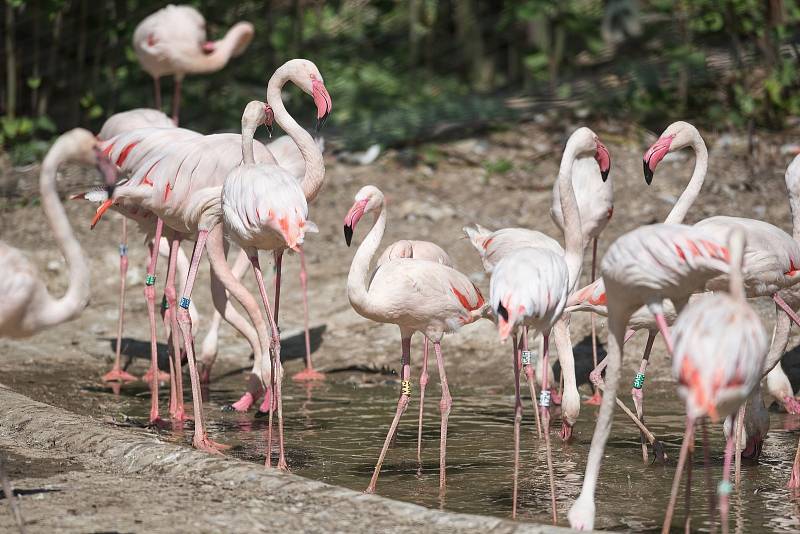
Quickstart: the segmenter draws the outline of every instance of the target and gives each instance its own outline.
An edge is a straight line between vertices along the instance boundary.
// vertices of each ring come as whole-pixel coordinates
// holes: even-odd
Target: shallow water
[[[423,438],[422,470],[418,470],[416,455],[418,385],[414,387],[412,401],[401,422],[395,445],[388,452],[376,490],[380,495],[445,510],[510,517],[513,440],[513,386],[472,388],[450,387],[454,402],[448,430],[446,498],[440,499],[438,490],[439,420],[439,388],[433,376],[427,390]],[[366,487],[395,409],[400,384],[390,380],[369,386],[344,380],[344,375],[334,375],[323,384],[299,385],[287,380],[284,389],[285,428],[288,462],[293,473],[358,490]],[[597,492],[597,528],[642,532],[660,530],[684,426],[682,407],[670,382],[650,382],[646,387],[647,426],[665,442],[670,459],[666,465],[643,465],[637,431],[618,413],[606,454]],[[771,428],[759,463],[743,463],[742,486],[731,494],[731,532],[797,532],[800,528],[800,498],[785,490],[795,449],[800,417],[771,412]],[[207,411],[211,438],[234,446],[229,455],[263,464],[267,421],[251,415],[222,412],[219,408],[242,392],[242,374],[234,373],[212,384]],[[529,397],[524,402],[518,518],[545,523],[550,521],[549,494],[543,440],[537,439]],[[553,446],[559,522],[566,526],[566,511],[578,494],[597,408],[584,406],[572,442],[564,445],[555,433],[561,418],[557,408],[553,410],[551,442]],[[105,387],[74,384],[76,396],[66,400],[67,407],[86,413],[104,405],[104,412],[145,420],[150,406],[146,386],[142,382],[124,386],[118,396]],[[698,429],[693,473],[692,530],[711,530],[701,437]],[[721,425],[709,425],[712,458],[708,472],[714,489],[721,478],[723,442]],[[182,432],[162,431],[164,439],[188,443],[191,438],[191,422]],[[673,523],[675,532],[683,530],[684,498],[681,492]],[[166,407],[167,388],[162,388],[162,408]],[[49,389],[39,376],[37,386]]]

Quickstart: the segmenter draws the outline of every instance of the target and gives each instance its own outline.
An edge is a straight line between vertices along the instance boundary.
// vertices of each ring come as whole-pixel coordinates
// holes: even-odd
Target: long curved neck
[[[793,190],[793,187],[788,187],[790,209],[792,218],[792,233],[794,240],[800,242],[800,191]]]
[[[387,216],[384,203],[371,229],[357,250],[352,261],[347,281],[348,298],[356,311],[362,314],[369,314],[372,306],[368,293],[367,278],[369,274],[371,262],[379,246],[385,231]]]
[[[256,128],[253,127],[247,124],[243,121],[241,134],[243,162],[245,164],[255,164],[254,147],[254,136]]]
[[[769,350],[765,359],[762,369],[762,376],[766,376],[781,360],[787,349],[790,334],[791,324],[791,319],[786,313],[780,313],[776,315],[776,322],[774,327],[772,339]]]
[[[691,145],[695,153],[696,158],[694,170],[687,186],[671,210],[664,222],[667,224],[682,224],[686,215],[700,193],[706,175],[708,163],[708,154],[706,146],[701,136],[697,132]]]
[[[584,247],[579,210],[572,182],[572,170],[576,157],[574,148],[568,143],[562,158],[557,181],[564,222],[565,258],[569,274],[569,293],[573,291],[580,278],[583,257]]]
[[[275,121],[288,134],[298,147],[305,163],[305,172],[300,184],[308,203],[315,199],[324,181],[325,170],[322,153],[310,134],[293,119],[284,106],[282,101],[281,90],[285,83],[290,80],[292,75],[289,69],[282,67],[277,70],[268,83],[267,92],[267,102],[273,109]]]
[[[189,72],[193,73],[205,73],[218,71],[223,68],[234,54],[239,46],[240,42],[249,31],[246,27],[246,25],[236,24],[228,31],[223,39],[215,42],[214,52],[208,54],[204,53],[198,48],[198,52],[190,62]]]
[[[61,323],[76,317],[88,304],[90,295],[90,280],[89,267],[79,243],[74,234],[62,204],[57,194],[56,179],[58,168],[68,157],[64,145],[59,145],[50,151],[44,161],[40,178],[40,185],[42,205],[55,239],[65,258],[69,272],[69,284],[65,295],[59,299],[54,299],[50,295],[44,309],[39,310],[38,326],[43,328]]]

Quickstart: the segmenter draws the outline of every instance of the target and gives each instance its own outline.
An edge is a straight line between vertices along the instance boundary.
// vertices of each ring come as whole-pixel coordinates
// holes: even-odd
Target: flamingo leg
[[[532,364],[532,355],[528,348],[527,327],[523,327],[520,341],[518,345],[520,352],[520,360],[523,366],[530,392],[530,395],[534,411],[538,437],[542,439],[542,425],[539,413],[537,409],[537,397],[535,383],[534,368]],[[545,365],[543,372],[546,377],[548,374],[548,369]],[[548,429],[545,426],[545,431]]]
[[[590,312],[591,330],[592,348],[593,368],[597,369],[598,365],[597,348],[596,315],[594,312]],[[596,262],[598,242],[597,238],[593,238],[593,242],[591,271],[591,282],[594,282],[596,278]],[[594,392],[591,398],[586,401],[586,405],[599,405],[601,401],[600,389],[594,384],[592,384]]]
[[[735,453],[735,483],[736,487],[740,487],[741,479],[741,467],[742,449],[740,445],[742,441],[744,425],[744,420],[746,412],[746,401],[739,409],[736,420],[735,435],[736,444]]]
[[[294,375],[292,378],[297,381],[324,380],[325,376],[322,372],[316,371],[313,367],[311,356],[309,324],[309,312],[307,290],[307,274],[304,251],[302,247],[298,247],[298,252],[300,257],[301,267],[300,277],[302,292],[304,315],[304,330],[306,354],[306,366],[304,370]]]
[[[636,412],[637,419],[642,422],[644,421],[643,408],[643,387],[645,374],[656,333],[650,330],[639,370],[634,381],[631,393]],[[640,437],[643,461],[646,465],[648,462],[648,442],[643,432]]]
[[[693,466],[692,462],[694,447],[693,439],[689,445],[686,469],[687,473],[685,485],[685,509],[684,530],[686,534],[691,533],[691,490]]]
[[[516,518],[518,486],[519,459],[520,439],[520,429],[522,417],[522,405],[520,393],[520,369],[517,337],[512,335],[513,350],[512,361],[514,372],[515,404],[514,427],[514,457],[513,480],[512,505],[512,519]]]
[[[203,413],[201,387],[193,346],[192,329],[192,321],[188,310],[190,303],[190,299],[196,278],[200,260],[204,250],[209,230],[199,230],[193,252],[188,275],[181,300],[177,312],[177,321],[183,337],[184,347],[188,360],[193,402],[194,419],[195,423],[194,428],[193,445],[197,448],[208,452],[221,454],[220,450],[226,447],[214,442],[208,437],[205,426]]]
[[[550,412],[549,410],[550,398],[548,386],[548,378],[549,334],[543,333],[544,344],[543,355],[543,365],[544,371],[542,387],[542,394],[540,398],[541,419],[544,432],[546,451],[546,457],[549,476],[553,525],[557,524],[557,513],[555,495],[555,486],[551,447],[549,433],[549,426]]]
[[[252,251],[250,258],[254,271],[257,282],[265,307],[271,332],[271,351],[273,356],[272,363],[272,371],[271,376],[274,377],[274,393],[277,410],[279,441],[279,458],[277,466],[279,469],[288,471],[288,467],[285,459],[283,422],[281,389],[282,377],[282,366],[280,358],[280,339],[277,327],[270,307],[258,256],[257,251]]]
[[[423,358],[422,369],[419,380],[420,390],[418,430],[417,455],[418,464],[420,469],[422,468],[421,453],[422,433],[423,425],[423,416],[425,392],[429,377],[428,372],[428,364],[429,342],[428,337],[423,337],[424,341],[423,352]]]
[[[281,278],[283,250],[276,250],[274,252],[275,270],[275,303],[274,309],[275,313],[274,318],[276,325],[278,322],[278,318],[280,298]]]
[[[181,93],[182,79],[178,76],[174,76],[174,94],[172,104],[172,120],[177,127],[179,123],[179,114],[181,97]]]
[[[718,489],[719,501],[718,505],[720,513],[721,529],[723,534],[728,534],[729,497],[732,487],[730,481],[730,474],[733,457],[734,449],[736,445],[736,438],[735,435],[727,439],[723,464],[723,478]]]
[[[377,462],[370,482],[365,491],[367,493],[374,493],[382,464],[393,437],[396,431],[401,417],[406,410],[410,399],[410,355],[411,333],[407,334],[403,331],[401,341],[402,350],[401,365],[401,394],[398,400],[395,414],[386,437]]]
[[[449,390],[440,342],[434,342],[434,349],[436,356],[442,391],[442,396],[440,402],[441,423],[440,438],[440,486],[439,484],[440,495],[444,494],[446,490],[446,448],[448,420],[452,405],[452,398]]]
[[[127,243],[127,218],[123,218],[122,223],[121,236],[119,248],[120,260],[120,282],[119,305],[117,335],[115,349],[115,362],[111,370],[102,377],[102,381],[120,381],[125,382],[138,380],[134,376],[122,369],[121,364],[121,355],[122,337],[124,321],[125,297],[126,281],[128,266]]]
[[[159,383],[156,324],[155,311],[155,275],[159,253],[158,247],[163,229],[163,221],[159,218],[156,224],[155,234],[150,259],[147,270],[144,293],[147,309],[150,329],[151,363],[150,374],[151,406],[149,420],[152,425],[160,422],[159,411],[158,385]]]
[[[607,358],[604,358],[590,373],[589,377],[592,384],[596,387],[602,387],[603,383],[602,374],[608,364]],[[627,330],[624,337],[623,341],[623,345],[625,344],[635,335],[636,331],[632,330]]]
[[[161,109],[161,98],[160,77],[153,77],[154,84],[155,106],[155,108],[160,111]]]
[[[798,444],[793,464],[789,481],[787,487],[791,489],[796,489],[800,488],[800,438],[798,438]]]
[[[173,420],[182,421],[186,419],[184,404],[184,394],[181,358],[181,343],[179,337],[179,327],[177,321],[177,293],[175,287],[175,278],[178,254],[181,241],[176,235],[170,242],[170,253],[165,291],[165,302],[167,306],[164,319],[169,324],[172,349],[171,369],[174,373],[172,377],[171,386],[170,413]]]
[[[772,297],[775,302],[792,320],[796,325],[800,326],[800,317],[795,312],[784,300],[777,292]]]
[[[712,485],[710,466],[710,444],[708,432],[707,418],[702,418],[703,446],[703,459],[704,463],[705,485],[708,493],[709,509],[709,516],[714,518],[716,511],[716,503],[715,494]]]
[[[659,330],[663,337],[668,350],[670,357],[673,353],[673,344],[671,334],[665,318],[662,312],[655,315],[655,319]]]
[[[693,439],[694,427],[694,419],[687,417],[685,433],[683,439],[677,467],[674,477],[671,491],[670,498],[662,528],[662,534],[668,534],[669,532],[676,503],[682,475],[689,453],[690,443]]]

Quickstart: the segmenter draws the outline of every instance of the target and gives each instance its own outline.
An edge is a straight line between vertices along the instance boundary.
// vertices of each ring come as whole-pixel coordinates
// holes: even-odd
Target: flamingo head
[[[315,64],[309,60],[301,59],[292,59],[284,65],[292,71],[292,80],[306,93],[313,97],[317,110],[317,123],[316,130],[319,131],[324,125],[332,109],[332,100],[326,88],[321,74]]]
[[[792,160],[785,173],[785,181],[787,188],[791,194],[795,195],[800,193],[800,155],[798,155]]]
[[[511,305],[511,299],[509,296],[504,303],[502,299],[497,303],[495,311],[497,322],[498,331],[501,342],[505,342],[515,329],[518,323],[522,321],[524,310],[523,306],[516,307]]]
[[[598,163],[603,181],[607,181],[610,172],[611,162],[610,154],[604,144],[595,135],[596,148],[595,159]]]
[[[384,200],[384,195],[377,187],[369,185],[364,187],[356,194],[354,203],[348,212],[344,220],[344,234],[347,245],[350,246],[352,239],[354,228],[366,212],[381,210]]]
[[[611,166],[611,158],[608,150],[595,133],[590,129],[586,127],[580,127],[570,137],[566,145],[574,151],[576,156],[593,155],[599,166],[602,179],[605,183],[609,175]]]
[[[274,119],[274,113],[271,106],[263,102],[257,101],[251,101],[246,106],[242,116],[242,130],[248,130],[255,131],[259,125],[266,125],[271,139],[272,138]]]
[[[98,170],[101,174],[103,176],[108,198],[112,198],[118,176],[118,169],[108,157],[102,151],[96,144],[93,148],[96,160],[95,164]]]
[[[684,121],[676,121],[667,127],[656,142],[646,151],[643,157],[643,169],[645,179],[648,185],[652,182],[653,177],[657,164],[669,153],[678,150],[690,145],[700,137],[699,133],[694,126]]]

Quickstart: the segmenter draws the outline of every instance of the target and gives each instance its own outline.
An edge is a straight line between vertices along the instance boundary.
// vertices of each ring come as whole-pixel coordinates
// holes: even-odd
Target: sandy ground
[[[462,238],[461,226],[476,222],[491,228],[522,226],[559,235],[549,216],[551,191],[564,141],[577,124],[552,125],[529,123],[482,137],[385,153],[372,166],[347,166],[328,155],[326,185],[310,211],[321,232],[306,240],[312,325],[322,332],[314,355],[316,366],[329,372],[354,366],[395,370],[399,362],[399,333],[394,326],[377,326],[353,313],[346,296],[346,277],[354,250],[345,247],[341,222],[359,188],[370,183],[383,189],[388,199],[388,226],[383,245],[401,238],[427,239],[439,243],[452,255],[458,268],[469,275],[488,296],[488,281],[469,242]],[[59,404],[57,380],[74,372],[98,377],[110,367],[114,353],[109,341],[116,333],[119,217],[108,217],[93,231],[88,230],[93,208],[78,201],[66,203],[69,216],[92,264],[92,303],[79,319],[24,341],[0,340],[0,381],[36,398],[47,388],[49,401]],[[710,149],[709,173],[703,193],[686,220],[690,223],[716,213],[765,219],[789,231],[791,219],[782,175],[792,156],[781,154],[780,147],[788,137],[762,134],[757,140],[755,155],[747,156],[747,140],[735,135],[704,133]],[[600,252],[617,236],[637,226],[662,220],[692,174],[693,158],[688,151],[671,156],[660,165],[652,186],[646,186],[642,177],[641,156],[656,135],[629,126],[607,123],[592,125],[610,151],[615,192],[614,216],[600,242]],[[80,457],[57,451],[32,451],[1,436],[0,445],[10,457],[13,475],[25,477],[31,488],[65,483],[73,491],[43,492],[24,498],[60,504],[38,510],[45,525],[48,513],[70,514],[70,502],[81,515],[90,507],[100,514],[116,514],[105,507],[128,489],[114,490],[115,475]],[[36,200],[38,168],[20,170],[6,169],[0,177],[0,191],[12,192],[0,201],[1,239],[22,249],[39,267],[54,295],[63,294],[69,275]],[[499,344],[493,324],[483,320],[446,339],[443,345],[450,381],[469,384],[508,383],[511,372],[505,364],[508,347]],[[146,249],[135,233],[131,239],[126,336],[138,342],[129,352],[136,357],[128,370],[140,375],[146,367],[147,320],[141,291]],[[149,514],[172,514],[191,495],[198,508],[242,504],[240,499],[197,490],[197,485],[158,481],[176,500],[160,500]],[[297,259],[285,258],[280,323],[285,336],[296,334],[302,323]],[[223,327],[218,372],[248,367],[250,350],[230,327]],[[210,317],[207,265],[204,261],[194,299],[203,315],[200,332]],[[657,340],[649,374],[655,380],[669,380],[663,346]],[[65,195],[79,190],[92,178],[79,171],[66,171],[60,188]],[[571,326],[575,345],[590,333],[588,316],[574,315]],[[284,353],[288,375],[302,369],[300,344]],[[588,375],[591,355],[585,340],[576,350],[579,375]],[[149,497],[139,490],[126,496],[125,503],[144,513]],[[625,364],[631,370],[647,336],[640,334],[633,340]],[[102,405],[88,399],[83,411],[102,416]],[[353,241],[359,244],[370,224],[365,218]],[[415,343],[412,355],[415,377],[421,353]],[[761,303],[767,325],[771,324],[769,303]],[[159,284],[164,278],[165,261],[159,262]],[[592,423],[584,418],[578,423],[589,431]],[[125,529],[140,530],[133,521]],[[254,290],[251,274],[245,282]],[[30,472],[29,461],[40,466]]]

